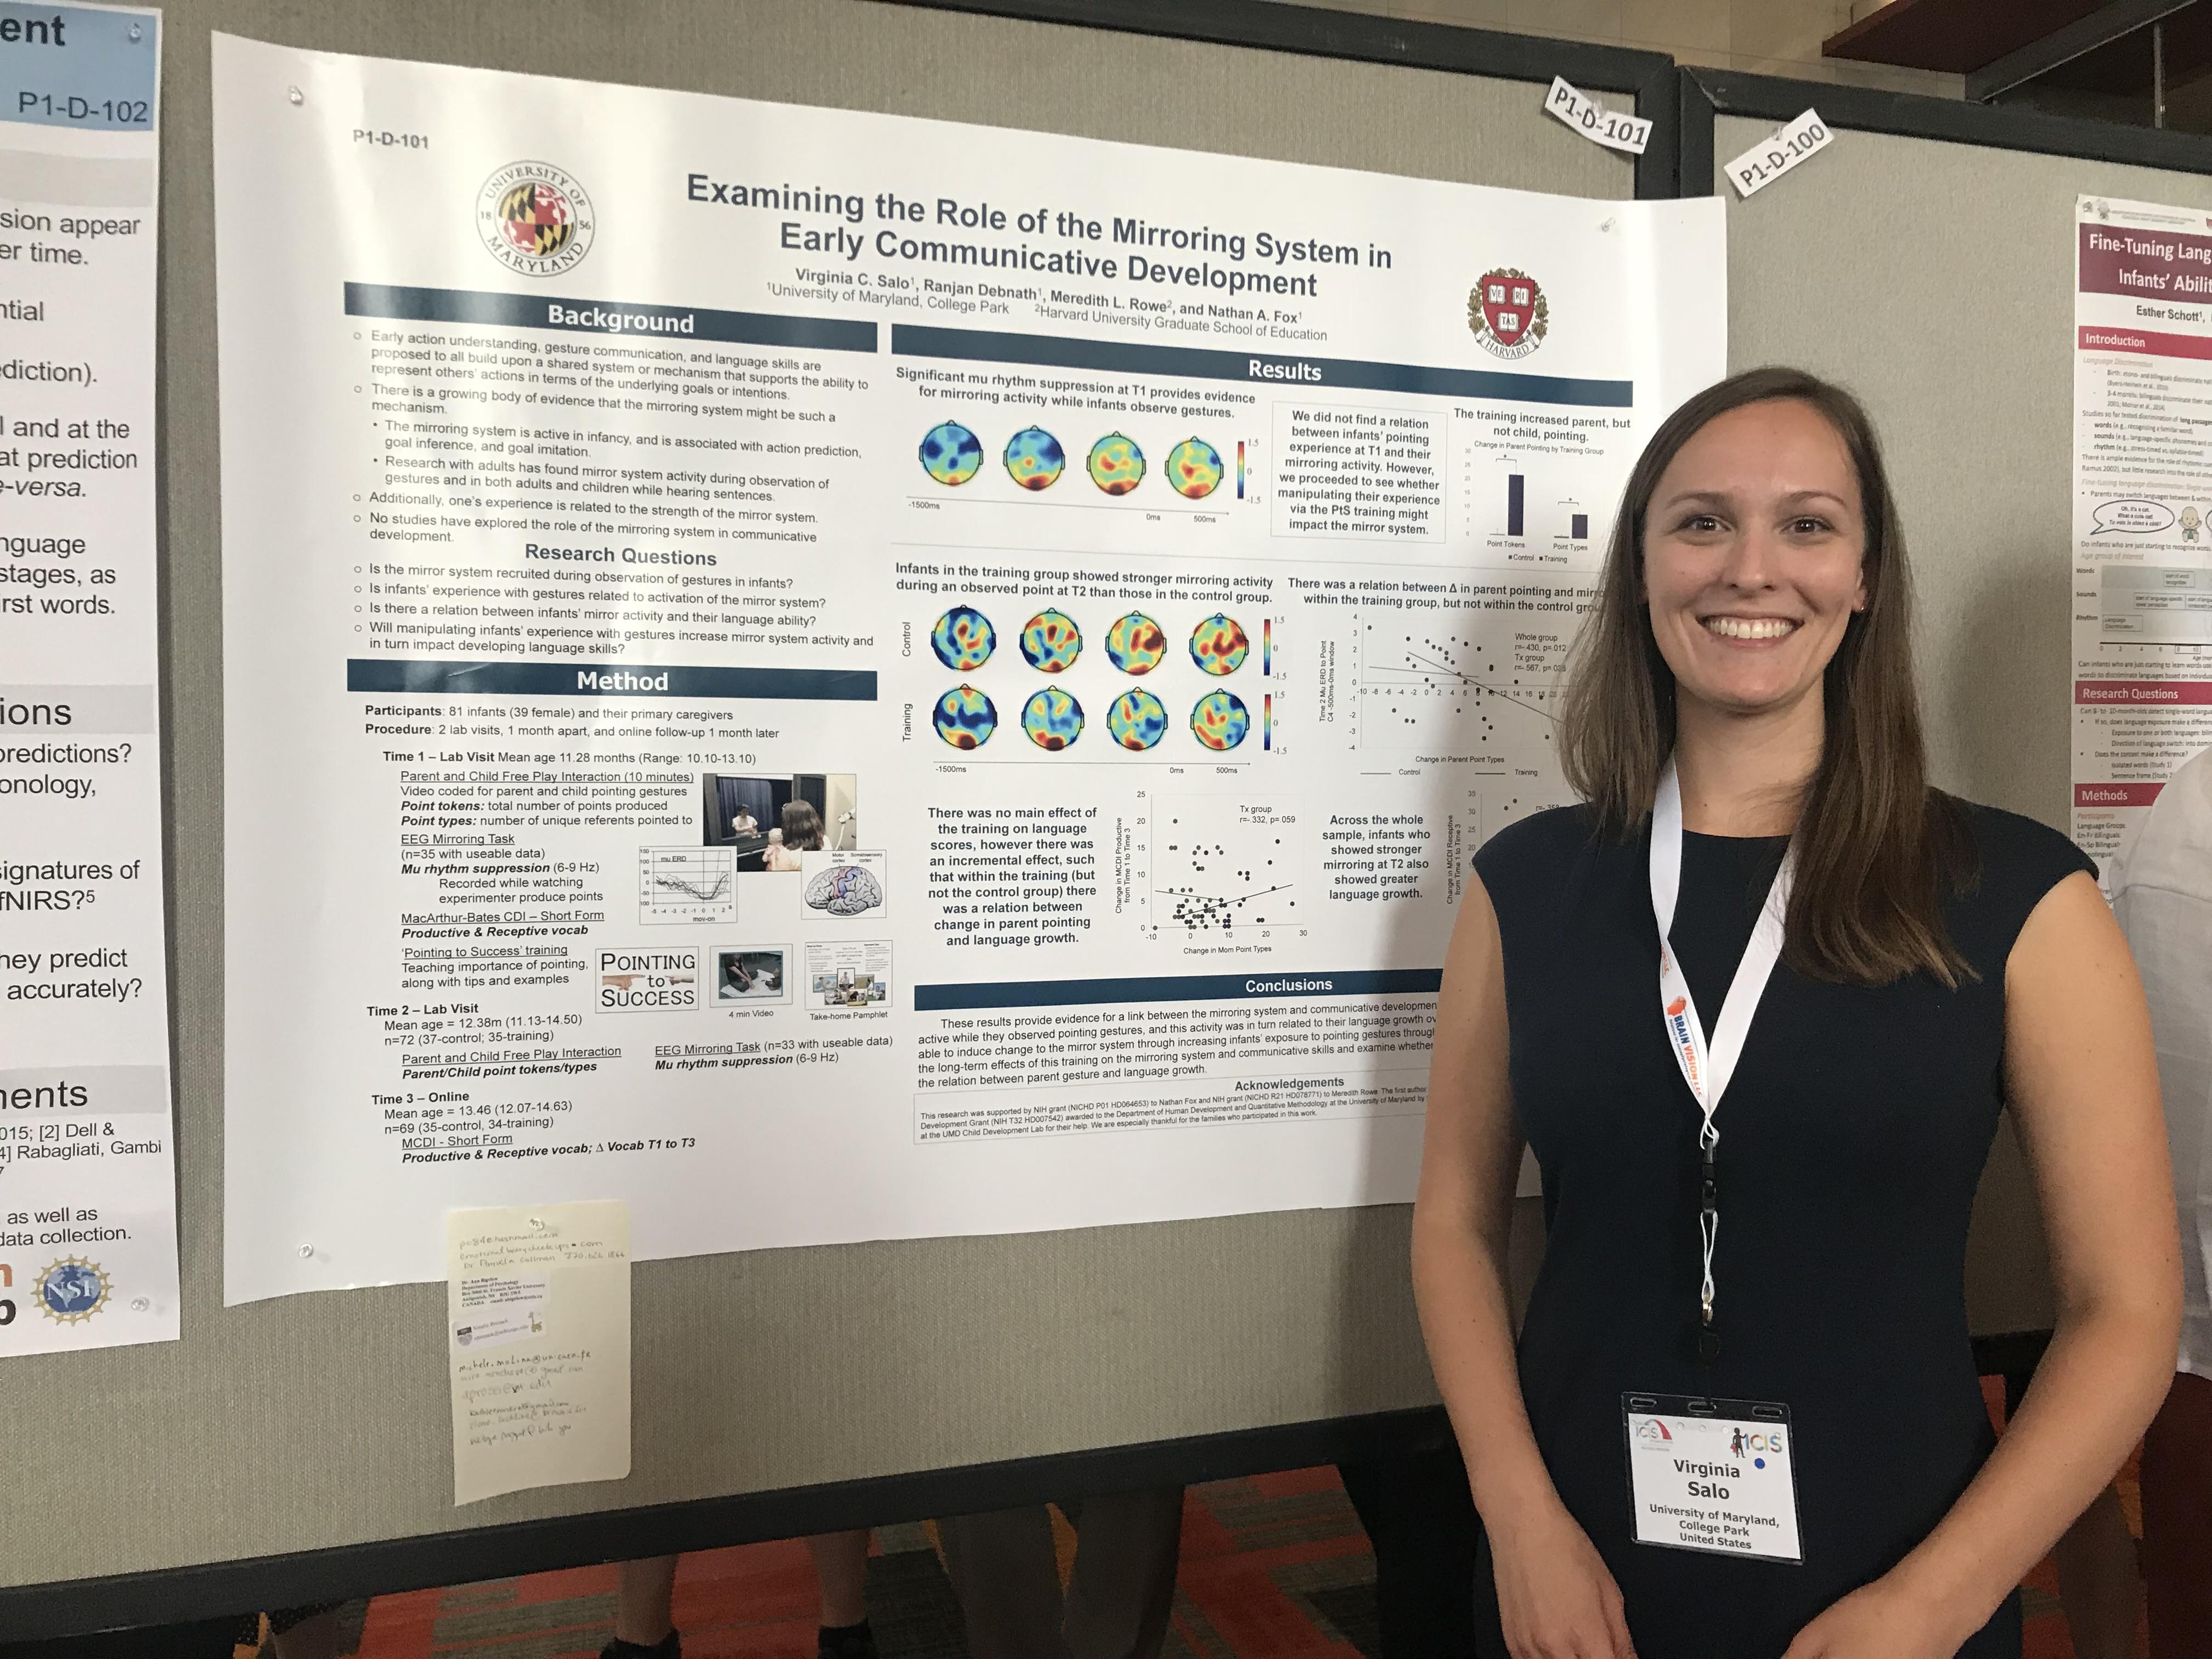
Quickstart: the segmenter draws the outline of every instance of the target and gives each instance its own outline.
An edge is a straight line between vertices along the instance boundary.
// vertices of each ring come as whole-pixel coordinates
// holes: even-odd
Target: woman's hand
[[[1562,1507],[1532,1525],[1492,1535],[1493,1569],[1504,1637],[1513,1659],[1634,1659],[1634,1650],[1625,1623],[1623,1597],[1603,1561],[1583,1529]]]
[[[1909,1595],[1887,1578],[1864,1586],[1829,1607],[1799,1633],[1783,1659],[1951,1659],[1972,1631],[1959,1631],[1944,1610]]]

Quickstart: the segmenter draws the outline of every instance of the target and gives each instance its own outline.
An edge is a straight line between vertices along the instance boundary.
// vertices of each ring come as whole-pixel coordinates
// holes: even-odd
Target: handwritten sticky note
[[[629,1209],[619,1200],[556,1205],[455,1210],[447,1212],[447,1327],[457,1505],[530,1487],[623,1478],[630,1470]]]

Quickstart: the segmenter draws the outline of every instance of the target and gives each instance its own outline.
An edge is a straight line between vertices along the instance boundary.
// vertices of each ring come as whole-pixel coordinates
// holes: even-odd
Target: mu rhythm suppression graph
[[[691,846],[639,848],[639,920],[641,924],[733,922],[736,918],[736,877],[734,848]]]

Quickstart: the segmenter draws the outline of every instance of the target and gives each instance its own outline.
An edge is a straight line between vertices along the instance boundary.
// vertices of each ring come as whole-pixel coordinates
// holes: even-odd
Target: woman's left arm
[[[2051,1250],[2057,1305],[2053,1337],[2021,1409],[1980,1473],[1930,1535],[1890,1572],[1831,1607],[1802,1631],[1784,1659],[1948,1659],[1974,1633],[2110,1480],[2150,1422],[2172,1382],[2180,1316],[2179,1243],[2155,1060],[2146,1002],[2125,941],[2091,877],[2075,872],[2046,893],[2025,924],[2007,961],[2005,1076],[2008,1103],[2033,1169]]]

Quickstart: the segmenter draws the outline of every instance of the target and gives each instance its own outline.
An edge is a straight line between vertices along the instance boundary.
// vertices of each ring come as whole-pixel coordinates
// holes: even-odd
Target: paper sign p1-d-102
[[[702,951],[697,948],[604,948],[598,952],[597,1006],[603,1012],[695,1010],[702,1006]]]

